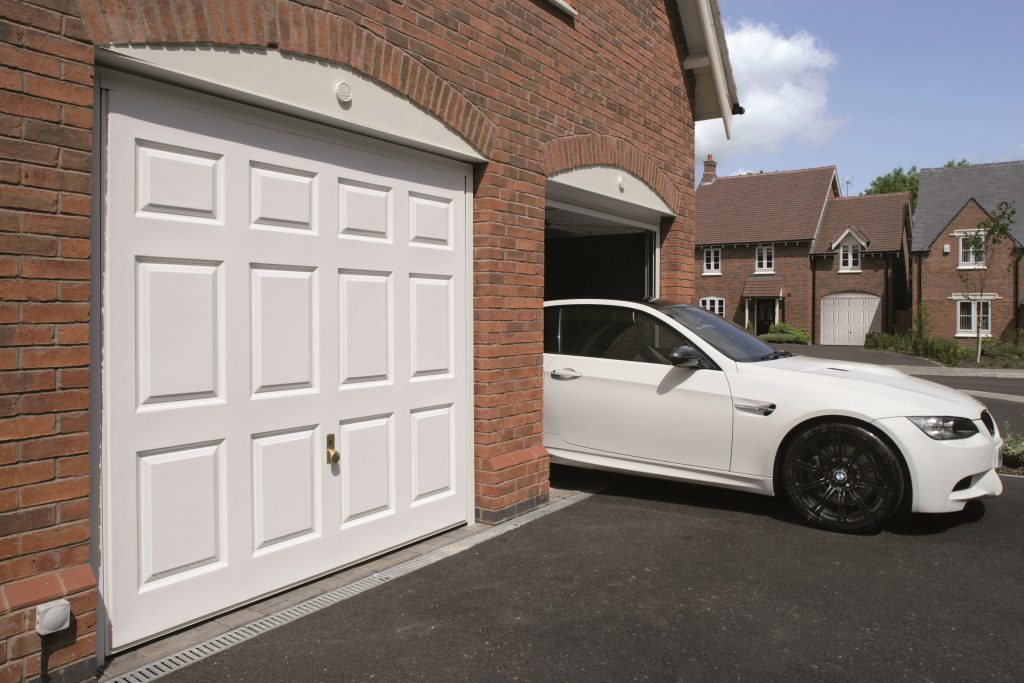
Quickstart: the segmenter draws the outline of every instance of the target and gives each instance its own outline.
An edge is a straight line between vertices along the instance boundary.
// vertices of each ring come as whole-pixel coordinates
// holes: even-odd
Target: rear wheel
[[[782,470],[783,487],[790,502],[807,521],[820,528],[849,533],[862,533],[878,529],[898,511],[903,498],[905,480],[898,456],[888,444],[871,430],[859,425],[837,422],[816,425],[799,434],[791,443],[784,454]]]

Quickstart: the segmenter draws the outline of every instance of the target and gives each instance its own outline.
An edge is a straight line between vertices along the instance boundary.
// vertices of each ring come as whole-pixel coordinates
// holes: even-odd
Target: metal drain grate
[[[468,549],[590,497],[591,493],[581,492],[475,534],[401,563],[252,622],[133,670],[104,681],[104,683],[146,683],[218,653],[230,647],[247,641],[266,632],[318,611]]]

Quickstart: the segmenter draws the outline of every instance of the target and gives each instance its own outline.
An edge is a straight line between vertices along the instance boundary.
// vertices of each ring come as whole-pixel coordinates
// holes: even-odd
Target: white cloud
[[[697,122],[696,135],[697,160],[703,160],[709,152],[726,164],[751,152],[770,153],[781,151],[786,144],[793,142],[817,148],[831,139],[842,127],[844,121],[830,115],[827,109],[828,82],[827,71],[836,64],[836,56],[821,45],[816,37],[804,31],[786,37],[774,26],[743,20],[736,24],[726,24],[726,37],[741,104],[745,107],[746,113],[733,119],[733,139],[726,141],[721,120]]]

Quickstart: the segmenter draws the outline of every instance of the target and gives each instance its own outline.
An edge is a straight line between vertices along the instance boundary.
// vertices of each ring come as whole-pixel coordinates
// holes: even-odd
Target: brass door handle
[[[339,451],[335,447],[335,434],[332,433],[327,435],[326,456],[326,460],[327,464],[335,464],[339,462],[341,456]]]

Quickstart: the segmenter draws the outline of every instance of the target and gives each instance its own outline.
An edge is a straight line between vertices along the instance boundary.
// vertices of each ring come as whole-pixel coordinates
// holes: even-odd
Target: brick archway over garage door
[[[163,4],[152,0],[80,0],[84,22],[93,45],[168,44],[210,44],[273,49],[344,64],[396,91],[433,115],[464,138],[485,157],[493,156],[497,127],[485,114],[460,92],[406,52],[342,16],[285,0],[240,0],[212,3],[180,3],[175,9],[176,14],[168,15],[162,11]]]
[[[663,219],[661,226],[661,273],[660,284],[661,300],[668,302],[692,303],[693,273],[692,258],[695,228],[693,212],[687,208],[693,206],[693,188],[678,188],[651,157],[645,155],[626,139],[606,135],[584,134],[550,139],[543,146],[544,169],[546,176],[590,166],[609,166],[624,169],[639,178],[676,213],[676,217]]]

